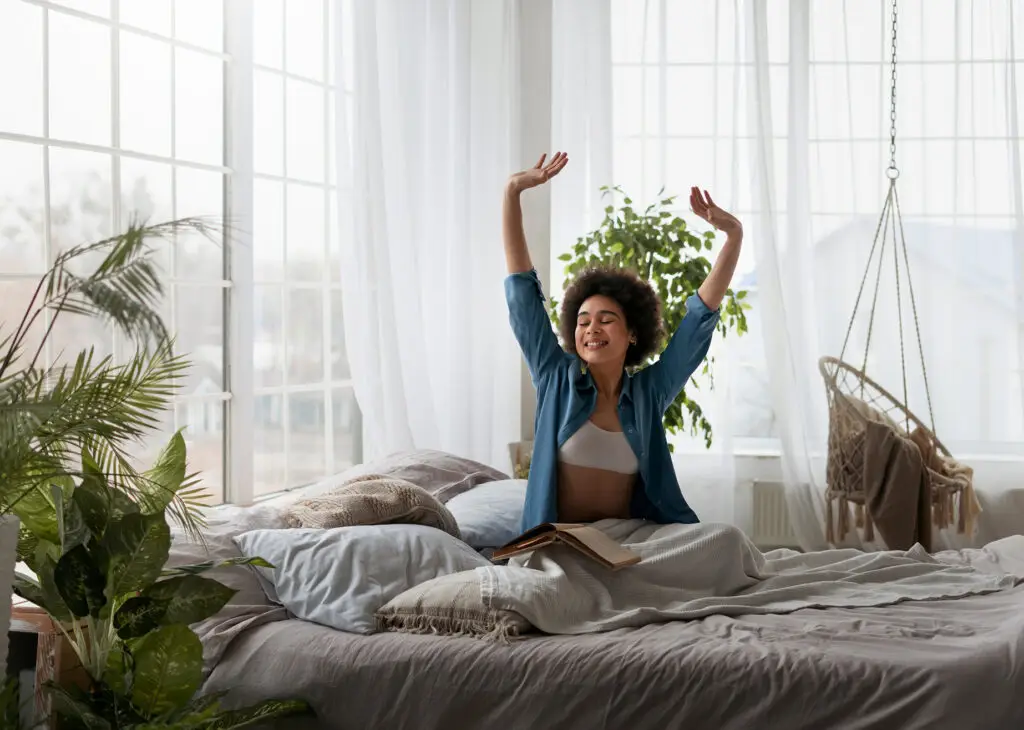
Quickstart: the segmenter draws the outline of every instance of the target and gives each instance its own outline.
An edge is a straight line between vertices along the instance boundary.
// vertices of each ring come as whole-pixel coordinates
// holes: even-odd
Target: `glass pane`
[[[714,108],[710,102],[716,98],[716,75],[713,67],[688,66],[683,68],[670,68],[666,70],[666,95],[665,100],[666,130],[669,135],[705,135],[710,136],[715,134],[715,119],[713,113],[708,113],[708,107]],[[695,99],[708,100],[708,104],[694,104]]]
[[[110,145],[111,135],[110,30],[102,25],[60,13],[50,13],[49,30],[49,112],[51,137],[101,145]]]
[[[322,392],[313,393],[297,393],[289,395],[288,415],[289,435],[288,486],[293,487],[309,484],[325,476],[326,472],[325,406],[326,394]]]
[[[171,165],[125,157],[120,157],[121,179],[121,206],[122,220],[120,228],[124,229],[130,220],[141,220],[156,224],[174,219],[172,187],[173,183],[173,170]],[[156,258],[161,264],[165,272],[171,272],[171,253],[174,243],[167,241],[157,241],[153,243],[157,249]]]
[[[0,298],[0,335],[5,336],[13,335],[26,311],[37,286],[37,282],[32,280],[0,280],[0,285],[3,289],[4,296]],[[17,362],[23,367],[27,367],[37,352],[46,329],[47,324],[41,315],[28,331],[23,341]],[[46,362],[46,353],[42,352],[37,362],[37,366],[44,366]]]
[[[636,2],[636,0],[611,0],[611,28],[612,32],[611,47],[613,63],[633,63],[644,61],[651,63],[658,62],[661,37],[659,21],[658,3],[646,2]]]
[[[353,0],[341,0],[342,24],[342,55],[344,76],[342,80],[343,89],[349,92],[354,91],[354,33],[353,10]],[[332,32],[331,37],[335,37]]]
[[[254,492],[257,496],[283,490],[286,485],[286,437],[284,425],[284,396],[280,395],[256,396],[254,404]]]
[[[175,36],[182,41],[213,50],[219,51],[223,49],[223,0],[175,0],[174,7]]]
[[[103,17],[109,17],[110,13],[110,0],[56,0],[56,4],[87,13]],[[54,13],[51,15],[58,15],[58,13]]]
[[[168,37],[172,36],[172,0],[146,0],[142,2],[121,2],[118,9],[120,22],[143,29]]]
[[[0,273],[13,273],[42,272],[44,268],[44,228],[43,149],[38,145],[0,140],[0,168],[5,174],[0,175]]]
[[[223,350],[224,346],[223,303],[223,287],[179,285],[175,291],[176,311],[176,350],[187,355],[192,364],[183,382],[180,396],[209,396],[223,391]]]
[[[255,285],[254,290],[254,336],[253,351],[254,383],[256,388],[271,387],[281,385],[283,381],[284,357],[285,346],[284,339],[284,317],[283,288],[278,286]]]
[[[171,155],[171,59],[172,47],[167,43],[154,40],[130,32],[122,32],[120,39],[120,140],[121,148],[167,157]]]
[[[17,73],[9,72],[0,73],[0,99],[5,100],[0,106],[0,129],[15,133],[41,135],[43,123],[42,10],[26,3],[0,3],[0,69],[17,69]]]
[[[287,275],[290,280],[322,280],[324,273],[326,240],[325,219],[325,190],[322,188],[297,184],[289,184],[287,190]]]
[[[176,171],[177,208],[175,218],[202,216],[217,224],[223,215],[223,174],[215,172],[179,167]],[[223,252],[219,235],[213,241],[197,234],[188,234],[179,240],[176,251],[177,259],[176,275],[181,278],[204,280],[218,280],[223,278]]]
[[[665,25],[669,35],[669,40],[666,44],[666,59],[669,63],[678,62],[705,62],[715,60],[716,42],[716,11],[719,3],[705,2],[690,2],[686,0],[668,0],[666,8],[666,21]],[[673,42],[672,37],[681,29],[688,29],[685,42]],[[711,98],[695,96],[692,98]]]
[[[206,503],[212,505],[224,502],[223,475],[223,440],[224,402],[216,399],[207,400],[191,400],[175,405],[177,426],[184,428],[183,434],[186,444],[189,472],[199,472],[200,484],[207,494]]]
[[[57,252],[73,246],[100,240],[111,235],[112,217],[112,156],[107,154],[58,148],[52,148],[49,153],[50,167],[50,203],[51,251]]]
[[[355,464],[361,456],[358,452],[359,436],[358,431],[361,427],[357,403],[355,399],[354,392],[351,388],[340,388],[332,391],[332,407],[333,429],[332,433],[333,447],[333,466],[332,473],[337,473]]]
[[[286,332],[287,354],[287,383],[292,384],[306,384],[324,381],[323,356],[324,344],[322,299],[322,291],[315,289],[295,289],[287,291],[287,321]]]
[[[320,182],[324,181],[325,155],[324,133],[325,119],[325,95],[323,87],[310,83],[288,79],[286,83],[286,101],[287,131],[286,164],[288,177],[298,179]]]
[[[175,124],[176,154],[178,158],[218,165],[223,164],[223,63],[220,59],[178,47],[175,51],[176,64],[175,81],[176,115]]]
[[[257,281],[281,281],[284,277],[284,184],[279,181],[256,178],[253,184],[253,242],[254,276]]]
[[[283,67],[283,29],[284,25],[283,0],[261,0],[252,4],[254,33],[253,46],[253,57],[254,63],[279,69]]]
[[[324,59],[323,38],[325,25],[323,0],[289,0],[285,4],[285,27],[286,67],[288,72],[294,74],[323,81]]]
[[[50,354],[55,364],[73,364],[81,351],[94,348],[93,363],[97,364],[102,358],[113,354],[113,327],[98,318],[64,312],[56,317],[50,338]]]
[[[351,195],[348,191],[342,192],[335,190],[328,192],[329,204],[328,208],[329,212],[328,225],[329,233],[327,270],[330,281],[334,283],[341,282],[341,263],[340,240],[338,212],[338,194]]]
[[[282,175],[284,170],[284,79],[282,75],[272,72],[256,69],[254,73],[253,124],[254,169],[256,173]]]
[[[334,381],[348,380],[351,376],[347,355],[347,350],[344,335],[344,325],[342,292],[338,289],[332,289],[330,293],[331,301],[331,325],[330,329],[331,335],[330,347],[331,357],[331,376]]]

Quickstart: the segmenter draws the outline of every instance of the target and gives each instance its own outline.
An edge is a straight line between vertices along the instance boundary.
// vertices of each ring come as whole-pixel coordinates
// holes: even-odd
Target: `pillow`
[[[208,673],[219,661],[230,642],[241,633],[262,624],[288,618],[285,610],[269,601],[258,578],[248,566],[236,565],[213,569],[202,575],[218,581],[237,591],[219,612],[192,626],[203,644],[204,658],[204,673]],[[202,529],[204,542],[194,541],[179,528],[172,527],[172,541],[166,566],[170,568],[211,561],[218,563],[243,556],[233,539],[239,534],[257,529],[273,529],[286,527],[280,509],[260,505],[253,507],[228,506],[208,510],[206,515],[207,525]]]
[[[411,633],[424,633],[454,636],[472,636],[504,641],[531,631],[533,626],[518,613],[508,610],[487,608],[482,601],[480,575],[475,570],[438,577],[413,587],[394,598],[379,609],[376,616],[378,630]]]
[[[441,451],[421,449],[396,453],[350,469],[321,481],[305,492],[306,496],[322,494],[358,476],[373,474],[405,480],[427,491],[442,503],[481,484],[498,480],[508,480],[509,476],[484,464]]]
[[[496,548],[506,544],[520,535],[520,524],[526,493],[526,480],[504,480],[487,483],[453,498],[445,505],[457,523],[463,540],[475,549]]]
[[[374,526],[367,525],[327,529],[255,530],[235,537],[235,541],[244,556],[262,556],[276,568],[254,568],[268,589],[296,617],[352,633],[372,633],[376,628],[374,614],[385,603],[413,586],[439,576],[487,565],[488,561],[460,540],[440,530],[428,526],[395,524]]]
[[[425,490],[404,480],[389,478],[378,475],[366,475],[352,480],[326,494],[301,500],[287,509],[286,520],[290,527],[323,529],[359,525],[377,525],[389,523],[421,524],[441,529],[455,537],[461,536],[455,519],[445,506]]]

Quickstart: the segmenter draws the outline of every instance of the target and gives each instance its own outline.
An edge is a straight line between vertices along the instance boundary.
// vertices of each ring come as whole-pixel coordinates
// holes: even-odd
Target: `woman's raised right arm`
[[[503,208],[503,236],[508,275],[504,284],[511,327],[526,361],[535,385],[562,362],[564,356],[547,315],[540,283],[531,261],[523,226],[520,196],[523,191],[544,183],[559,172],[567,162],[567,155],[558,152],[546,166],[544,155],[533,168],[513,175],[506,186]]]
[[[546,155],[542,155],[534,167],[511,176],[505,188],[503,211],[503,240],[508,273],[512,274],[528,272],[533,269],[523,226],[520,196],[526,190],[544,184],[564,168],[568,161],[566,153],[558,152],[552,157],[551,161],[545,164]]]

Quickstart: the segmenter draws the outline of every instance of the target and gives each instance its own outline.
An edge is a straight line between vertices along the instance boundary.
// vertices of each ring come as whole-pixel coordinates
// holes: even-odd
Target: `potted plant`
[[[571,252],[560,256],[559,260],[566,262],[564,287],[568,286],[574,276],[590,266],[607,265],[633,269],[653,286],[662,303],[665,329],[669,334],[675,332],[686,313],[685,300],[699,288],[711,269],[713,263],[701,253],[714,249],[715,231],[696,233],[689,228],[685,220],[674,211],[675,196],[663,197],[664,190],[660,191],[656,202],[639,211],[633,207],[633,201],[618,187],[602,187],[603,195],[610,200],[602,222],[596,230],[578,239]],[[707,448],[712,444],[712,427],[700,405],[690,394],[700,386],[694,377],[669,407],[663,419],[667,432],[675,433],[688,429],[692,435],[702,434]],[[747,331],[745,292],[729,289],[722,305],[718,329],[724,336],[734,330],[739,336]],[[553,297],[550,302],[550,315],[557,329],[558,323],[558,303]],[[701,372],[713,379],[713,357],[705,362]]]
[[[66,490],[78,474],[72,465],[84,448],[91,452],[105,473],[116,474],[123,488],[144,502],[156,495],[163,501],[162,487],[134,468],[126,448],[156,423],[186,362],[165,344],[170,340],[157,310],[163,291],[153,245],[187,233],[209,236],[212,225],[196,217],[154,225],[133,221],[122,235],[63,250],[40,280],[19,322],[0,322],[0,667],[6,659],[11,590],[19,534],[47,535],[55,515],[52,486]],[[91,350],[80,352],[70,364],[55,367],[43,357],[56,323],[70,315],[94,316],[105,320],[142,349],[125,365],[115,364],[110,357],[96,358]],[[184,484],[167,503],[171,515],[191,533],[196,534],[199,490]],[[88,274],[80,270],[88,262],[94,264]]]
[[[69,726],[96,729],[137,727],[228,728],[306,709],[302,702],[268,703],[240,712],[221,712],[215,697],[193,701],[201,672],[201,647],[188,625],[215,613],[233,593],[229,588],[198,575],[214,565],[186,566],[170,572],[164,570],[170,546],[169,516],[192,537],[200,537],[202,494],[194,475],[186,475],[185,444],[180,432],[174,435],[152,469],[137,471],[128,448],[157,426],[189,362],[175,351],[157,309],[164,293],[153,245],[186,233],[209,236],[212,227],[201,219],[191,218],[154,225],[133,222],[122,235],[63,251],[41,279],[18,325],[0,336],[0,515],[4,515],[6,536],[16,546],[1,556],[0,608],[9,611],[12,581],[19,595],[47,610],[81,660],[89,682],[81,691],[50,687],[57,712]],[[72,314],[106,319],[137,348],[124,364],[83,350],[67,365],[54,366],[41,359],[57,320]],[[14,575],[15,558],[24,562],[35,575]],[[32,329],[44,329],[30,350],[27,346]],[[0,625],[6,652],[6,623]]]
[[[67,728],[87,730],[112,730],[161,727],[227,730],[282,716],[309,712],[307,703],[296,700],[271,700],[240,710],[221,710],[218,696],[195,697],[202,680],[203,652],[199,637],[188,627],[219,611],[236,591],[200,573],[234,563],[273,567],[259,559],[241,558],[216,564],[212,562],[166,569],[172,535],[164,512],[183,485],[187,485],[185,443],[180,433],[174,434],[152,468],[145,473],[149,483],[160,485],[142,500],[119,488],[120,478],[106,473],[92,453],[83,449],[75,482],[52,485],[53,519],[46,527],[48,538],[34,536],[23,541],[23,557],[36,576],[16,575],[15,592],[47,610],[77,655],[87,675],[86,687],[48,685],[55,712]]]

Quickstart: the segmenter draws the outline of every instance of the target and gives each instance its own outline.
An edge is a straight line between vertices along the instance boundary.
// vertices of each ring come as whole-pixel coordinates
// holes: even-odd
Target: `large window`
[[[743,219],[753,212],[751,173],[754,163],[754,136],[748,114],[744,19],[738,16],[743,5],[730,2],[691,2],[687,0],[612,0],[613,175],[615,180],[637,201],[651,202],[663,187],[667,195],[677,195],[677,212],[701,227],[687,204],[690,186],[702,186],[714,194],[716,201]],[[767,375],[756,307],[748,314],[750,333],[727,344],[715,339],[716,371],[729,386],[729,406],[709,389],[707,379],[697,376],[703,387],[694,393],[718,433],[728,427],[736,448],[749,451],[775,447],[776,418],[768,396]],[[757,302],[754,242],[747,240],[733,286],[748,290],[749,302]],[[772,89],[785,99],[787,56],[777,54],[768,61]],[[678,434],[672,438],[678,450],[704,452],[703,439]],[[784,31],[789,0],[771,4],[770,20]],[[784,155],[786,127],[777,125],[775,144]],[[721,357],[725,344],[731,345],[728,358]]]
[[[358,460],[359,415],[348,383],[338,288],[337,233],[333,218],[333,114],[335,87],[330,9],[350,4],[314,0],[262,1],[246,7],[209,0],[67,0],[8,0],[0,4],[0,98],[0,284],[0,321],[16,321],[36,279],[58,250],[122,229],[132,215],[157,220],[194,215],[212,216],[251,236],[248,250],[239,251],[238,241],[179,240],[162,260],[168,289],[165,316],[194,366],[160,437],[139,449],[141,458],[151,458],[167,433],[184,427],[193,468],[201,471],[212,502],[242,499],[307,483]],[[88,345],[123,358],[126,345],[100,324],[71,318],[58,324],[50,362]],[[243,341],[232,337],[229,309],[238,302],[254,301],[252,335]],[[252,428],[229,429],[233,407],[254,414]],[[231,192],[252,183],[250,204],[237,206]],[[254,179],[239,187],[238,170],[255,170]],[[232,88],[233,80],[252,77],[252,88]],[[241,454],[252,464],[230,463]]]
[[[817,450],[824,449],[827,411],[816,367],[818,356],[839,354],[888,186],[884,171],[888,162],[891,2],[862,3],[815,0],[807,4],[674,0],[611,0],[614,176],[636,199],[650,199],[661,187],[685,197],[690,185],[704,185],[744,220],[772,219],[776,240],[761,269],[754,267],[761,240],[748,235],[734,285],[750,290],[750,335],[714,346],[729,394],[725,408],[710,409],[714,426],[733,435],[732,448],[738,452],[777,448],[780,424],[771,400],[767,352],[789,348],[812,375],[813,401],[802,415]],[[918,312],[911,311],[903,278],[902,307],[897,307],[894,265],[886,262],[866,372],[903,398],[897,310],[902,311],[910,409],[928,416],[913,319],[919,319],[937,433],[954,452],[966,456],[1020,455],[1024,438],[1022,263],[1021,117],[1024,95],[1018,89],[1024,64],[1021,23],[1004,1],[984,0],[970,3],[899,1],[898,134],[899,195]],[[807,285],[799,307],[776,313],[775,332],[785,346],[765,341],[758,279]],[[869,304],[862,303],[845,358],[859,367],[867,336]],[[802,284],[778,273],[799,261],[805,274]],[[792,22],[808,24],[804,31],[791,38]],[[679,445],[702,450],[702,445],[683,438]],[[717,400],[700,390],[700,403]],[[787,199],[796,190],[799,210]]]

